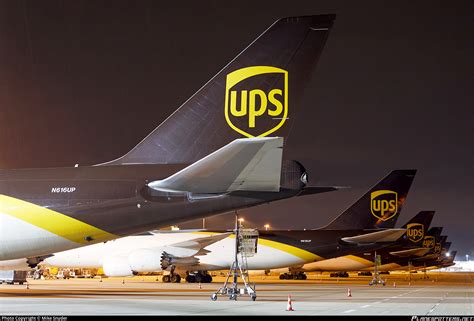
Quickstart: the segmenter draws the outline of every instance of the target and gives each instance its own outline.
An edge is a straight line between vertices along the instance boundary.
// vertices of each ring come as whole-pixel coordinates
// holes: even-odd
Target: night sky
[[[350,186],[348,190],[283,201],[243,211],[242,215],[250,227],[262,227],[265,222],[278,229],[309,229],[325,225],[392,169],[417,168],[418,172],[399,221],[399,226],[421,210],[437,210],[433,225],[441,225],[462,260],[466,253],[474,257],[473,215],[474,183],[474,1],[287,1],[136,1],[0,1],[0,168],[52,167],[96,164],[121,156],[141,140],[275,20],[287,16],[335,13],[338,17],[303,100],[304,112],[296,121],[290,139],[291,154],[308,168],[311,183]],[[232,227],[233,216],[224,215],[206,219],[207,226],[213,228]],[[200,227],[202,222],[194,221],[180,227]]]

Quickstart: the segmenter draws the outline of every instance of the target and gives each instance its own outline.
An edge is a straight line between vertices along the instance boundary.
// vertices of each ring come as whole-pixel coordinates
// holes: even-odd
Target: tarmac
[[[474,316],[474,273],[441,273],[434,272],[424,275],[418,274],[414,275],[404,274],[384,276],[386,286],[378,285],[368,286],[371,277],[330,278],[326,276],[311,275],[306,281],[280,280],[275,276],[251,277],[251,281],[256,283],[257,298],[255,302],[245,295],[239,297],[235,302],[224,296],[219,296],[216,302],[209,297],[223,284],[224,277],[215,277],[212,284],[165,283],[157,282],[155,276],[147,276],[130,278],[82,279],[56,280],[28,280],[28,285],[0,285],[0,315],[47,315],[51,316],[86,315],[389,315],[444,316]],[[288,303],[288,295],[291,295],[293,311],[286,311]]]

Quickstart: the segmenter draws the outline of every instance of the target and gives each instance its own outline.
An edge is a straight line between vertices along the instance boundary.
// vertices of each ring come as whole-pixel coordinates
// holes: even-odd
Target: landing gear
[[[181,279],[180,275],[178,274],[173,274],[172,276],[171,274],[170,281],[173,283],[180,283]]]
[[[178,274],[174,274],[172,275],[164,275],[162,278],[162,282],[165,283],[180,283],[181,281],[181,276]]]
[[[199,272],[192,274],[188,274],[186,277],[186,282],[191,283],[212,283],[212,276],[210,275],[206,272]]]
[[[163,274],[162,281],[164,283],[180,283],[181,281],[181,276],[178,274],[176,274],[174,273],[175,269],[173,265],[170,271],[170,274],[164,275]]]
[[[291,273],[284,273],[279,276],[280,280],[291,280],[289,279],[298,280],[305,280],[307,279],[307,275],[303,272],[299,272],[293,273],[289,272]]]

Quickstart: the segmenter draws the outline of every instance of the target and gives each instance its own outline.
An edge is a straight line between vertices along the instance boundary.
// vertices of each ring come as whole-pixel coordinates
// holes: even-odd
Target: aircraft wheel
[[[170,279],[172,283],[180,283],[181,279],[180,275],[178,274],[174,274]]]
[[[212,276],[208,274],[204,276],[204,283],[212,283]]]
[[[307,275],[303,273],[302,275],[302,279],[305,280],[307,279]]]
[[[195,282],[198,283],[203,283],[203,276],[200,274],[196,274],[195,277]]]
[[[256,296],[257,298],[256,294],[252,294],[251,296],[251,300],[254,301],[256,301]]]
[[[162,282],[165,283],[169,283],[170,281],[170,276],[168,275],[164,275],[162,278]]]
[[[237,295],[235,294],[231,294],[229,298],[229,300],[233,300],[236,301],[237,299]]]
[[[285,278],[283,274],[282,273],[279,277],[280,280],[284,280]]]
[[[195,283],[196,281],[196,279],[194,275],[187,275],[185,280],[187,281],[185,282],[191,283]]]
[[[217,294],[215,293],[214,292],[211,296],[211,300],[214,301],[218,300],[217,299]]]

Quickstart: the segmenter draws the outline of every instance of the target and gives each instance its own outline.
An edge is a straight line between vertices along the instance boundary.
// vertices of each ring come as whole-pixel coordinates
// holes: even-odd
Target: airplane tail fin
[[[424,248],[428,248],[431,250],[427,253],[431,254],[435,252],[436,243],[438,243],[443,229],[442,227],[431,227],[425,235],[422,245]]]
[[[373,187],[356,202],[326,226],[322,229],[362,229],[385,228],[393,228],[401,211],[416,173],[416,170],[394,170],[377,184]]]
[[[436,211],[421,211],[411,219],[404,225],[401,227],[406,229],[406,233],[404,237],[404,244],[412,246],[421,246],[425,235],[430,225]]]
[[[303,92],[319,58],[335,18],[335,14],[283,18],[274,23],[184,103],[170,116],[128,153],[117,159],[100,165],[149,164],[191,164],[238,138],[249,137],[277,136],[287,138],[294,119],[301,110],[300,105]]]

